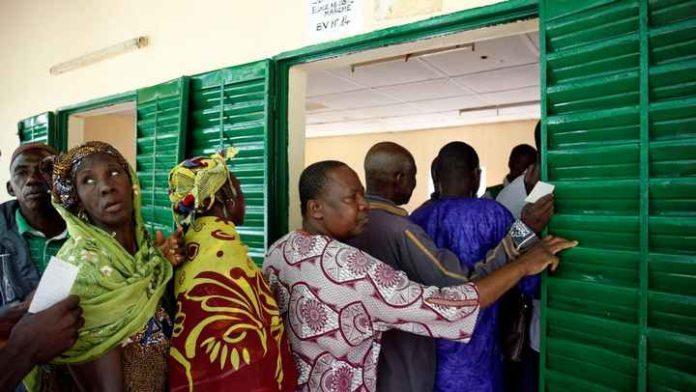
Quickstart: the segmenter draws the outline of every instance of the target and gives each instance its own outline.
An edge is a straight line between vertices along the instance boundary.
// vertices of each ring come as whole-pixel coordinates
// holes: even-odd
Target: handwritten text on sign
[[[362,6],[362,0],[307,0],[307,19],[308,23],[307,27],[309,38],[316,41],[321,40],[341,37],[357,33],[361,30],[363,21]]]

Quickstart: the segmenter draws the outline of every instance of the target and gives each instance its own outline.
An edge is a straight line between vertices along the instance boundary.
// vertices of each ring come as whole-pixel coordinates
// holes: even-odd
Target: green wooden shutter
[[[258,265],[262,264],[267,244],[267,226],[269,154],[269,138],[272,123],[270,113],[272,108],[271,71],[271,62],[266,60],[202,74],[191,78],[190,126],[187,153],[187,157],[209,155],[225,147],[233,146],[239,149],[239,153],[228,165],[240,181],[246,202],[245,223],[237,229],[243,241],[249,248],[249,254]]]
[[[541,390],[616,391],[648,390],[673,391],[696,390],[696,2],[687,0],[577,1],[542,0],[540,4],[542,59],[542,128],[545,177],[556,185],[556,214],[550,226],[551,233],[580,240],[580,246],[563,254],[560,270],[543,281]]]
[[[18,122],[18,134],[20,143],[39,142],[45,143],[56,147],[55,116],[53,112],[48,112],[33,116]]]
[[[183,77],[169,82],[138,90],[136,95],[137,115],[137,137],[136,141],[137,155],[136,170],[141,184],[142,206],[142,216],[151,230],[162,230],[167,234],[172,231],[174,224],[168,193],[168,172],[184,158],[189,92],[189,78]]]

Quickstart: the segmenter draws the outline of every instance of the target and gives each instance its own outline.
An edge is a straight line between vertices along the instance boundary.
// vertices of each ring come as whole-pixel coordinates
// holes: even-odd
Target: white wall
[[[16,124],[18,120],[38,113],[117,93],[155,84],[186,74],[193,74],[270,57],[284,51],[300,48],[311,44],[305,35],[305,1],[256,0],[252,1],[214,0],[187,1],[181,0],[81,0],[61,1],[39,0],[2,0],[0,4],[0,120],[0,183],[7,179],[9,156],[18,143],[16,136]],[[365,24],[362,33],[451,12],[499,2],[495,0],[363,0]],[[143,34],[150,38],[150,45],[146,48],[60,75],[49,75],[50,66]],[[394,13],[378,16],[376,9],[394,3]],[[399,17],[410,9],[426,10],[418,16]],[[7,199],[3,186],[0,200]],[[418,3],[416,8],[403,6]]]

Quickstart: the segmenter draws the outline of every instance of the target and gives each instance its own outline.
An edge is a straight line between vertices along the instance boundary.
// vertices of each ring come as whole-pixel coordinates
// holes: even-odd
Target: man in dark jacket
[[[463,267],[456,255],[446,249],[438,248],[422,228],[408,219],[408,212],[399,207],[409,201],[415,186],[416,164],[410,152],[396,143],[384,142],[375,145],[369,150],[365,159],[365,170],[369,205],[368,222],[363,233],[347,240],[347,243],[368,253],[397,269],[404,271],[410,280],[423,284],[444,287],[486,276],[515,258],[538,241],[534,231],[521,221],[516,221],[505,238],[471,269]],[[383,335],[382,349],[378,363],[377,391],[382,392],[428,392],[433,390],[436,370],[436,340],[400,331],[388,331]]]
[[[0,204],[0,259],[2,263],[0,272],[2,280],[0,286],[0,320],[6,321],[14,314],[18,319],[28,306],[25,301],[37,286],[39,279],[49,260],[61,247],[67,236],[65,223],[50,203],[49,185],[40,172],[41,160],[58,152],[50,146],[40,143],[23,144],[15,150],[10,160],[10,179],[7,183],[8,193],[17,199]]]

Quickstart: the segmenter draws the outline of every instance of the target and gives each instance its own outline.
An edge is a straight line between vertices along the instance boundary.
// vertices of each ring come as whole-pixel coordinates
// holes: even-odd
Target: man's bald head
[[[365,158],[364,165],[368,193],[380,196],[390,200],[399,205],[404,204],[408,202],[415,187],[416,164],[412,154],[406,149],[398,144],[391,142],[380,142],[371,147]]]

